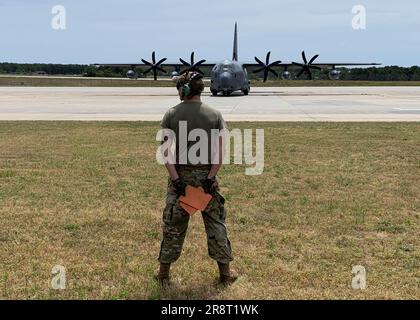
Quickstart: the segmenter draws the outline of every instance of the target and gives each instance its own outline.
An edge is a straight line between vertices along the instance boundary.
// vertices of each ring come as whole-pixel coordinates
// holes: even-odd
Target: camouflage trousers
[[[166,205],[163,214],[163,238],[158,260],[162,263],[173,263],[180,257],[189,222],[190,216],[179,204],[179,198],[175,192],[169,178],[166,199]],[[227,231],[225,223],[226,215],[226,211],[224,207],[224,198],[220,193],[216,192],[206,209],[202,214],[203,219],[207,236],[208,253],[211,258],[222,263],[227,263],[233,260],[231,245],[227,235]],[[196,187],[201,186],[203,180],[205,180],[209,171],[209,167],[187,166],[180,166],[177,170],[179,175],[188,184]]]

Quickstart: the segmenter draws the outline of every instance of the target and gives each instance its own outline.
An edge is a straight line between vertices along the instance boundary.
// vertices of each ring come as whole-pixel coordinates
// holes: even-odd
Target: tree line
[[[88,65],[66,64],[30,64],[8,63],[0,63],[0,74],[17,75],[30,75],[38,73],[45,73],[49,75],[67,75],[90,77],[107,77],[124,78],[129,68],[113,67],[97,67]],[[368,81],[420,81],[420,66],[409,67],[387,66],[385,67],[355,68],[341,68],[337,69],[341,72],[340,80],[350,80],[355,81],[359,80]],[[328,78],[328,71],[317,71],[313,74],[315,79],[323,80]],[[208,77],[210,74],[210,69],[202,69]],[[256,75],[249,73],[251,79],[260,78]],[[140,76],[143,70],[140,68],[136,69]],[[305,77],[300,78],[305,80]]]

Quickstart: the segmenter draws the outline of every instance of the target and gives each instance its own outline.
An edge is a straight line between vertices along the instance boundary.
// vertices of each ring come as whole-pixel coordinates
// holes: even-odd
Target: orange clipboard
[[[205,193],[203,187],[195,187],[188,185],[186,188],[186,195],[180,197],[180,205],[188,214],[192,215],[199,211],[204,211],[207,207],[212,198],[210,194]]]

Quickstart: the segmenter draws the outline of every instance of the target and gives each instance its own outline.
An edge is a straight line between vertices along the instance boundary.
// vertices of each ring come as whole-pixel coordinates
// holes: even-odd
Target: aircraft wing
[[[354,66],[378,66],[382,64],[378,63],[344,63],[340,62],[336,63],[332,62],[327,62],[329,63],[314,63],[311,65],[316,66],[317,66],[323,69],[333,69],[337,67]]]
[[[92,65],[95,66],[116,67],[129,68],[134,69],[138,67],[144,67],[146,70],[142,73],[145,74],[152,72],[156,81],[157,79],[157,73],[160,72],[166,73],[169,71],[166,69],[170,68],[179,73],[182,74],[186,72],[193,71],[204,74],[200,69],[200,67],[213,67],[216,63],[207,63],[205,59],[195,62],[194,56],[194,52],[192,52],[190,57],[190,61],[188,62],[181,58],[179,63],[169,63],[165,57],[157,61],[155,51],[152,54],[152,61],[148,61],[144,59],[141,59],[141,63],[126,63],[122,64],[118,63],[97,63]]]
[[[312,79],[312,75],[311,70],[333,70],[338,67],[351,66],[377,66],[381,64],[375,63],[356,63],[352,62],[348,63],[344,62],[331,62],[315,63],[315,61],[320,55],[315,55],[309,60],[307,59],[304,50],[302,53],[302,62],[283,62],[279,60],[270,63],[270,52],[268,52],[265,61],[260,60],[259,58],[255,57],[256,62],[248,63],[244,63],[243,66],[253,73],[263,73],[264,81],[266,81],[270,73],[277,77],[280,75],[278,74],[279,68],[283,72],[287,72],[290,70],[299,70],[295,77],[300,77],[304,73],[308,75],[309,79]]]

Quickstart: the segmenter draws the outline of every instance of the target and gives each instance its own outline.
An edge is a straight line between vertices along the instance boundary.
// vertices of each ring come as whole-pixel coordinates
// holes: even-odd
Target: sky
[[[320,0],[316,1],[302,0],[210,0],[205,1],[169,0],[0,0],[0,62],[41,63],[74,63],[79,64],[102,63],[136,63],[142,58],[150,59],[151,52],[156,50],[158,58],[167,57],[170,62],[178,62],[179,57],[188,58],[191,51],[195,51],[197,58],[215,62],[231,58],[232,53],[234,22],[238,21],[239,41],[239,61],[252,62],[255,56],[265,57],[267,51],[271,51],[273,59],[287,61],[301,61],[300,52],[305,49],[308,56],[319,54],[318,62],[378,62],[387,65],[411,66],[420,64],[420,1],[416,0]],[[356,5],[363,5],[366,9],[366,30],[355,30],[352,26],[353,15],[352,8]],[[66,17],[66,29],[55,30],[51,23],[54,17],[51,9],[57,5],[64,5]]]

